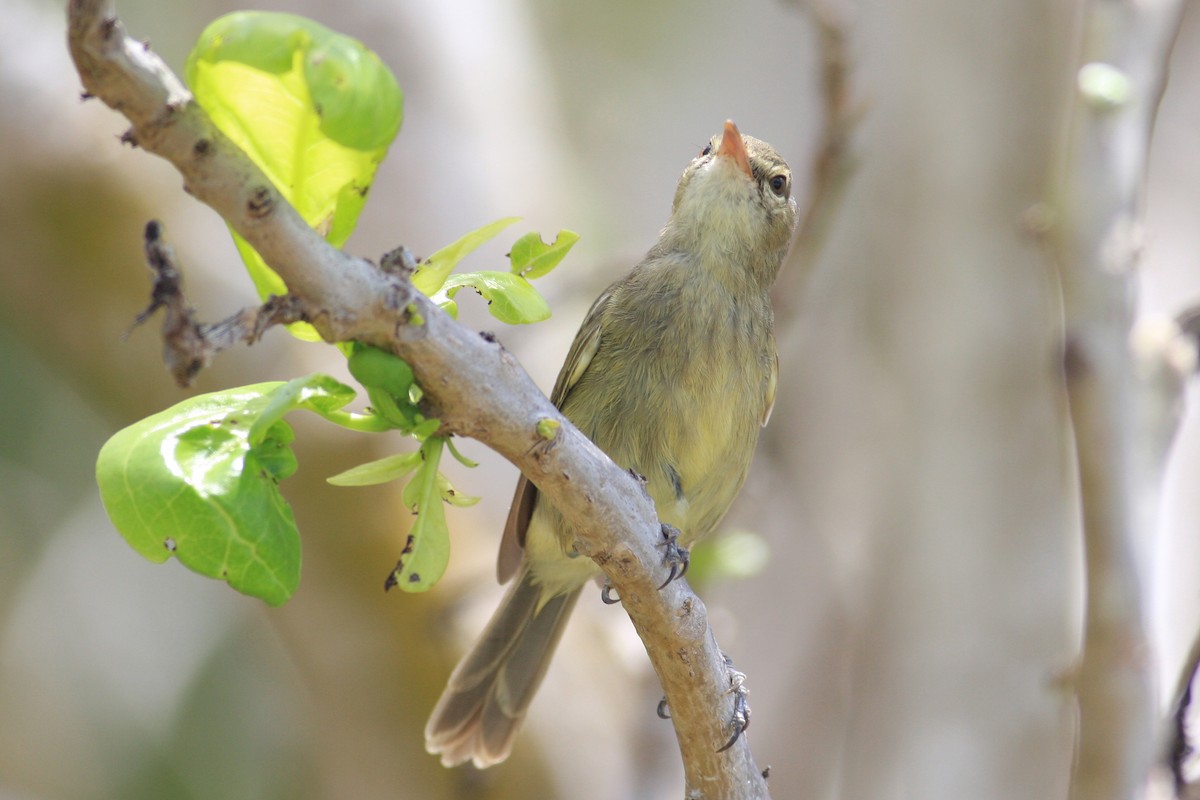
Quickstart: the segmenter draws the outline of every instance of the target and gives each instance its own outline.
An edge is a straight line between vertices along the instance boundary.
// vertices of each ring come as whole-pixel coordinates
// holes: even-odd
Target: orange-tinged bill
[[[748,177],[752,177],[751,168],[742,137],[735,123],[731,120],[726,120],[722,140],[718,149],[716,155],[731,158]]]

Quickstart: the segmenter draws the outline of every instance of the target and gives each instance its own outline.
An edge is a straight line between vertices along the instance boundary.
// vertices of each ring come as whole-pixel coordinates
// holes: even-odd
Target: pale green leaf
[[[557,266],[580,238],[578,234],[568,230],[560,230],[554,242],[546,244],[538,233],[529,233],[517,240],[512,247],[509,255],[512,272],[519,274],[530,280],[543,276]]]
[[[519,221],[520,217],[509,217],[501,219],[470,232],[449,245],[440,249],[428,258],[419,266],[412,279],[414,286],[425,294],[431,297],[441,289],[447,277],[464,257],[495,237],[504,229]]]
[[[549,318],[551,309],[538,291],[522,276],[506,272],[484,271],[451,275],[444,283],[442,292],[446,298],[453,299],[459,290],[465,286],[474,289],[488,302],[488,310],[497,319],[508,324],[523,324],[537,322]],[[433,298],[440,301],[440,295]]]
[[[227,581],[235,589],[277,606],[288,599],[298,584],[301,558],[299,538],[292,512],[277,485],[295,471],[296,463],[289,446],[294,433],[281,416],[290,409],[305,408],[324,415],[333,414],[354,396],[354,391],[327,376],[316,375],[286,383],[264,383],[194,397],[119,431],[101,448],[95,472],[104,506],[117,530],[136,551],[157,564],[174,555],[185,566],[203,575]]]
[[[445,439],[441,437],[431,437],[423,443],[419,452],[423,454],[423,460],[401,495],[405,505],[416,514],[398,563],[385,586],[397,586],[407,592],[422,592],[433,586],[443,575],[449,560],[450,543],[439,482],[438,466]]]
[[[359,465],[327,478],[328,483],[339,486],[361,486],[381,484],[402,478],[410,473],[420,465],[422,458],[420,450],[409,453],[397,454]]]
[[[284,13],[245,11],[222,16],[205,29],[185,63],[186,78],[196,98],[220,130],[248,154],[304,219],[340,248],[353,231],[378,166],[402,122],[403,96],[392,74],[373,53],[358,42],[304,18]],[[287,292],[282,282],[245,241],[234,238],[261,297]],[[298,324],[290,328],[302,338],[317,338],[311,326]]]
[[[442,499],[449,504],[458,507],[467,507],[472,506],[479,502],[481,498],[476,496],[470,496],[459,493],[452,485],[449,480],[440,472],[437,476],[437,480]]]

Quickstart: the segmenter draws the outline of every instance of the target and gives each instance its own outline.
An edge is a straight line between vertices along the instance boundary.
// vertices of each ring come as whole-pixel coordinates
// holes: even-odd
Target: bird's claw
[[[747,700],[749,691],[745,686],[746,675],[732,667],[732,660],[727,655],[724,656],[729,678],[730,685],[728,692],[734,694],[734,711],[732,719],[733,735],[717,752],[724,752],[734,745],[741,736],[749,727],[751,716],[751,710]]]
[[[606,580],[601,590],[601,598],[602,602],[608,605],[616,604],[621,602],[621,597],[612,595],[613,589],[612,584]]]
[[[661,590],[673,581],[683,577],[686,573],[690,564],[690,555],[688,550],[677,542],[681,532],[677,529],[664,523],[661,527],[662,539],[657,546],[664,548],[664,552],[662,561],[664,566],[669,568],[668,578],[657,588]]]
[[[671,719],[671,716],[666,698],[664,696],[659,702],[656,708],[656,715],[661,719],[667,720]]]

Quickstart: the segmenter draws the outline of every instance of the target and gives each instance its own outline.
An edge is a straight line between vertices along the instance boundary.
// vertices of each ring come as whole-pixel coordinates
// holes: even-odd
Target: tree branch
[[[1094,0],[1084,5],[1075,96],[1051,188],[1048,242],[1060,276],[1065,314],[1064,363],[1068,407],[1073,425],[1085,548],[1087,589],[1084,649],[1077,679],[1079,715],[1078,752],[1071,796],[1078,800],[1140,797],[1154,755],[1155,709],[1144,619],[1143,595],[1135,544],[1144,526],[1135,503],[1142,481],[1137,472],[1137,389],[1130,348],[1134,271],[1139,257],[1143,183],[1153,122],[1165,80],[1166,64],[1182,8],[1180,0]]]
[[[645,645],[666,694],[684,762],[688,798],[763,798],[769,794],[744,736],[723,752],[735,711],[730,673],[708,624],[704,606],[682,579],[659,590],[665,574],[657,544],[659,528],[652,501],[634,478],[610,460],[553,407],[503,347],[454,322],[409,283],[404,271],[386,271],[329,246],[286,202],[257,167],[215,127],[182,84],[146,46],[127,37],[110,0],[70,0],[68,44],[87,92],[125,115],[133,125],[126,139],[172,163],[183,176],[186,190],[215,210],[265,258],[307,310],[308,319],[328,341],[358,340],[391,350],[411,365],[430,405],[449,431],[476,438],[516,464],[560,510],[577,533],[576,549],[594,559],[614,586]],[[558,436],[548,442],[536,432],[538,421],[549,418],[559,422]]]

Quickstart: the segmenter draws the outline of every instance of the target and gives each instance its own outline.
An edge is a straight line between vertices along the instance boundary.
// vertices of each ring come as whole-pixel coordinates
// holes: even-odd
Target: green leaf
[[[418,414],[418,421],[409,434],[422,441],[435,434],[441,427],[441,421],[438,419],[425,419]]]
[[[362,486],[379,484],[403,478],[423,463],[420,450],[409,453],[397,454],[362,464],[327,478],[328,483],[339,486]]]
[[[438,485],[443,501],[451,505],[458,507],[467,507],[472,506],[480,501],[480,497],[464,495],[455,490],[451,483],[444,475],[439,472],[437,476]]]
[[[432,298],[436,303],[447,315],[456,320],[458,319],[458,307],[456,302],[448,297],[444,293],[440,293]]]
[[[391,353],[375,347],[356,342],[352,345],[348,359],[348,369],[354,377],[366,390],[374,411],[394,428],[410,433],[424,419],[412,399],[412,390],[415,386],[412,369],[406,362]]]
[[[334,414],[354,396],[354,391],[326,375],[315,375],[285,383],[264,383],[193,397],[118,432],[102,447],[95,470],[102,500],[115,527],[134,549],[157,564],[173,555],[193,572],[227,581],[235,589],[277,606],[287,600],[298,586],[301,559],[299,538],[292,511],[279,492],[278,483],[295,472],[296,462],[289,446],[294,434],[281,415],[294,408],[306,408],[322,415]]]
[[[509,255],[512,272],[531,280],[545,275],[558,265],[573,246],[580,238],[578,234],[568,230],[560,230],[553,243],[548,244],[543,241],[540,234],[532,232],[520,238],[512,247]]]
[[[450,543],[445,517],[438,467],[445,439],[441,437],[431,437],[422,444],[420,451],[423,459],[414,476],[402,492],[404,504],[416,514],[400,559],[385,584],[386,589],[397,585],[405,592],[423,592],[435,584],[443,575],[449,560]]]
[[[382,349],[354,341],[348,360],[348,368],[355,379],[365,386],[374,386],[398,397],[408,398],[410,388],[414,385],[414,375],[412,369],[406,362],[395,355]]]
[[[394,77],[378,57],[359,42],[297,15],[246,10],[221,17],[206,28],[186,60],[186,78],[197,100],[221,131],[243,149],[308,223],[321,232],[336,247],[342,247],[355,227],[377,167],[400,128],[404,97]],[[287,292],[283,282],[237,234],[233,237],[261,297]],[[301,322],[290,329],[302,338],[317,339],[312,327]]]
[[[475,468],[479,463],[467,457],[460,452],[455,445],[453,439],[447,437],[446,444],[453,457],[460,463],[469,468]]]
[[[499,320],[508,324],[523,324],[541,321],[550,317],[550,308],[542,296],[524,277],[511,273],[492,271],[453,274],[445,281],[440,294],[432,299],[440,303],[443,295],[447,299],[452,299],[462,287],[468,286],[476,290],[488,303],[488,311]]]
[[[355,398],[356,394],[352,388],[327,375],[314,374],[286,382],[266,396],[250,431],[250,439],[254,441],[261,437],[265,429],[294,409],[304,408],[327,418],[332,416]]]
[[[440,249],[424,261],[413,275],[412,281],[418,290],[431,297],[441,289],[447,277],[464,257],[499,234],[502,230],[519,221],[520,217],[508,217],[489,224],[468,233],[451,244]]]

